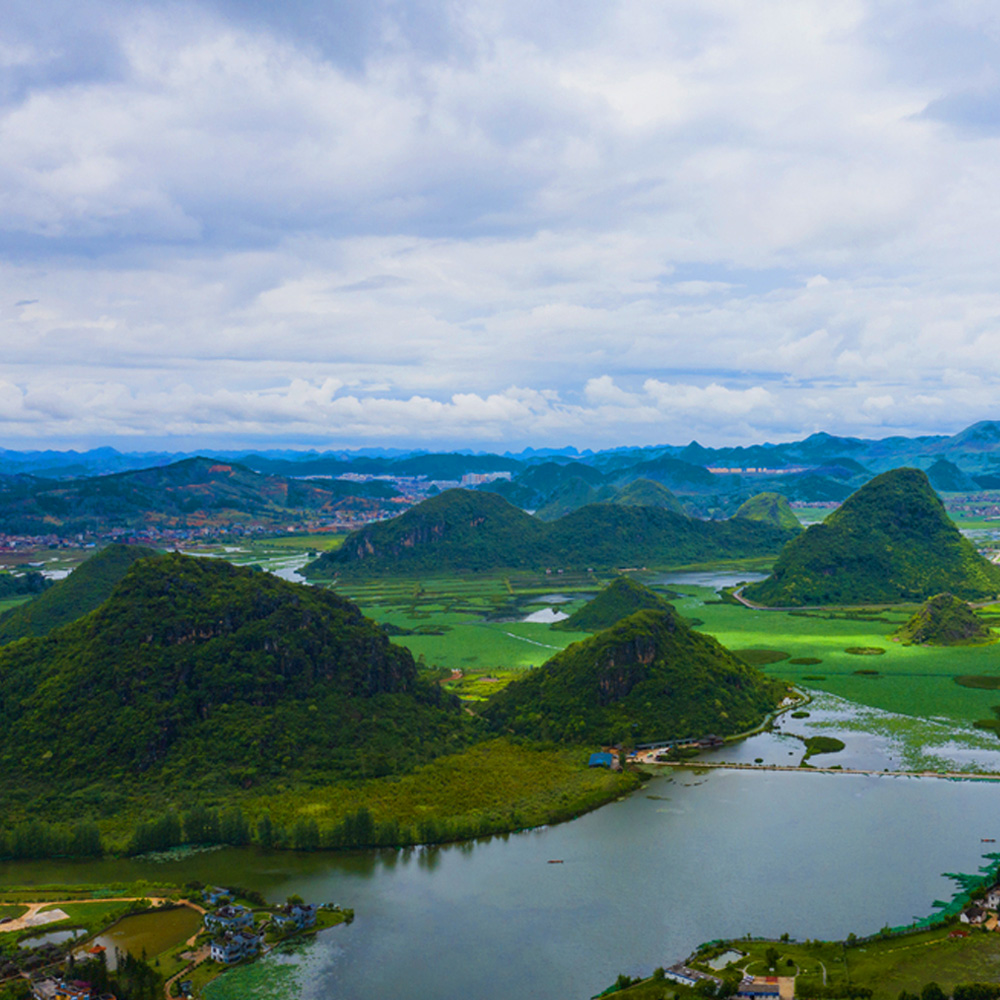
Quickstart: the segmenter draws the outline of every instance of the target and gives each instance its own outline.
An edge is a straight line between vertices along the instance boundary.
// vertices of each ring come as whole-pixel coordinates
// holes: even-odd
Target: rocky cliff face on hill
[[[859,489],[822,523],[814,525],[785,545],[768,580],[745,587],[744,594],[749,600],[771,606],[866,603],[923,599],[947,591],[966,599],[985,598],[1000,593],[1000,568],[982,558],[954,525],[923,472],[915,469],[898,469],[880,475]]]

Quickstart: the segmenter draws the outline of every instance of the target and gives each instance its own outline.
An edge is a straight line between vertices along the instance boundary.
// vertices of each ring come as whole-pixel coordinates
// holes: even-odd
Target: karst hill
[[[507,569],[579,568],[677,564],[723,558],[738,558],[775,554],[792,533],[774,525],[741,518],[722,521],[698,520],[668,507],[635,506],[610,503],[589,504],[551,522],[540,521],[493,493],[455,489],[426,500],[395,518],[367,526],[349,536],[338,550],[326,553],[308,567],[307,572],[318,575],[406,575],[445,571],[484,571]]]
[[[251,784],[269,777],[311,774],[334,778],[404,769],[456,744],[458,711],[437,687],[420,681],[411,653],[396,645],[352,603],[332,593],[217,560],[198,559],[174,553],[136,560],[107,600],[92,613],[43,637],[12,642],[0,651],[0,789],[37,787],[65,794],[75,788],[109,789],[141,780],[144,785],[190,788],[236,781]]]
[[[691,629],[669,604],[663,608],[638,611],[584,641],[572,645],[492,698],[485,712],[486,719],[497,730],[542,739],[612,743],[736,733],[754,727],[783,696],[786,687],[737,659],[714,639]]]
[[[965,601],[947,593],[937,595],[929,600],[911,617],[909,621],[894,633],[893,638],[903,643],[925,645],[975,645],[994,641],[996,637],[990,628],[978,617]]]
[[[915,469],[896,469],[878,476],[857,490],[821,524],[814,524],[784,547],[768,580],[747,586],[743,592],[750,601],[771,606],[850,604],[921,600],[946,591],[967,600],[987,598],[1000,592],[1000,569],[979,555],[970,541],[961,535],[932,488],[925,473]]]

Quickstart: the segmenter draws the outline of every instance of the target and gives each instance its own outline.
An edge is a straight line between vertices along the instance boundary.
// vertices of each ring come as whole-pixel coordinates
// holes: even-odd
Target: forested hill
[[[494,494],[451,489],[390,520],[372,524],[348,536],[340,549],[323,555],[306,569],[316,575],[382,575],[453,571],[666,565],[722,558],[736,558],[775,554],[792,534],[772,525],[748,520],[702,521],[665,508],[591,504],[549,523],[541,522]]]
[[[771,492],[764,492],[750,498],[739,507],[734,516],[771,524],[796,534],[802,531],[802,526],[785,497],[777,493]]]
[[[743,592],[749,600],[771,606],[859,603],[924,599],[946,591],[968,600],[990,597],[1000,592],[1000,568],[984,559],[953,524],[922,470],[898,469],[880,475],[859,489],[821,524],[812,525],[783,549],[768,580],[747,586]]]
[[[714,639],[692,630],[669,605],[665,609],[639,611],[589,639],[574,644],[496,695],[483,714],[496,729],[534,738],[609,743],[732,734],[751,728],[783,697],[785,687],[737,659]]]
[[[895,640],[909,644],[946,645],[961,645],[980,644],[994,641],[997,637],[985,622],[979,619],[967,603],[950,594],[939,594],[929,600],[902,626],[892,635]]]
[[[553,624],[551,628],[572,631],[599,631],[615,624],[622,619],[641,610],[652,609],[662,610],[672,608],[666,599],[643,585],[627,577],[622,576],[615,579],[595,597],[568,618]]]
[[[136,561],[109,599],[93,613],[44,637],[12,643],[0,650],[0,793],[68,796],[75,789],[105,789],[100,795],[118,794],[124,787],[210,788],[236,781],[246,788],[275,776],[321,774],[327,779],[405,769],[462,741],[459,713],[438,689],[420,681],[410,652],[394,645],[355,605],[331,593],[216,560],[197,559],[174,553]]]
[[[82,563],[66,578],[58,581],[34,599],[0,615],[0,644],[28,636],[41,636],[94,610],[109,597],[115,586],[124,576],[134,561],[154,555],[155,550],[141,546],[112,544],[100,550]]]

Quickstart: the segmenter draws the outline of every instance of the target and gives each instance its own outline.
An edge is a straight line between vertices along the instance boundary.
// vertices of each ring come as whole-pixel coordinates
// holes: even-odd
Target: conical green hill
[[[110,783],[146,792],[153,788],[224,788],[234,782],[246,787],[273,777],[305,772],[330,778],[404,770],[449,746],[460,730],[456,709],[444,704],[440,690],[420,682],[410,651],[395,646],[355,605],[329,591],[289,582],[249,568],[172,553],[136,561],[105,603],[89,615],[46,635],[6,645],[0,653],[0,798],[14,789],[42,794]]]
[[[488,722],[496,729],[535,738],[573,742],[612,743],[736,733],[755,726],[783,695],[784,685],[771,680],[733,656],[713,638],[694,631],[669,606],[662,610],[641,610],[585,641],[572,645],[495,696],[484,711]]]
[[[948,593],[937,595],[926,602],[908,622],[894,633],[893,638],[905,643],[936,645],[960,645],[979,644],[993,641],[996,637],[989,627],[975,615],[967,603]]]
[[[764,492],[751,497],[740,506],[733,517],[768,523],[788,531],[799,533],[802,527],[785,497],[780,494],[772,492]]]
[[[668,488],[659,483],[649,479],[637,479],[622,488],[612,502],[616,504],[628,506],[657,507],[674,511],[681,514],[685,513],[682,504]]]
[[[989,597],[1000,592],[1000,568],[982,558],[954,525],[922,470],[903,468],[884,473],[861,487],[821,524],[813,525],[785,545],[768,580],[745,587],[744,594],[749,600],[768,606],[789,606],[923,600],[934,594],[949,592],[968,600]]]
[[[320,573],[343,571],[383,573],[419,573],[444,569],[477,571],[501,566],[514,567],[529,565],[545,531],[544,524],[494,493],[453,488],[426,500],[393,519],[372,524],[350,535],[338,550],[324,554],[306,569]]]
[[[28,636],[41,636],[92,611],[107,599],[116,585],[136,560],[155,555],[155,550],[141,546],[115,543],[101,549],[82,563],[66,578],[56,582],[37,597],[0,615],[0,644]]]
[[[568,618],[554,624],[552,628],[574,631],[587,631],[596,632],[609,627],[626,617],[638,611],[648,609],[670,609],[671,605],[661,596],[639,583],[627,577],[622,576],[617,578],[594,598]]]

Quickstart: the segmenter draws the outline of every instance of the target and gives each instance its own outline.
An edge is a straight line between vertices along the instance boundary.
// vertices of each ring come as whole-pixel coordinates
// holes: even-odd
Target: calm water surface
[[[932,779],[777,772],[726,772],[701,769],[660,774],[627,799],[558,827],[442,849],[309,855],[228,849],[174,862],[33,863],[0,865],[0,883],[141,878],[241,883],[277,900],[291,893],[356,908],[356,923],[324,932],[297,962],[300,980],[294,994],[307,1000],[404,996],[411,1000],[508,1000],[513,996],[589,997],[612,982],[619,971],[644,972],[687,955],[698,943],[717,937],[790,932],[794,937],[840,937],[907,922],[930,911],[934,900],[950,898],[954,888],[943,872],[975,872],[983,862],[983,837],[1000,837],[1000,785]]]
[[[124,917],[104,933],[95,938],[91,945],[103,945],[107,950],[107,960],[110,968],[116,968],[115,955],[116,951],[128,952],[139,958],[144,953],[152,956],[185,941],[198,931],[202,923],[201,914],[187,907],[179,907],[170,910],[140,914]]]

